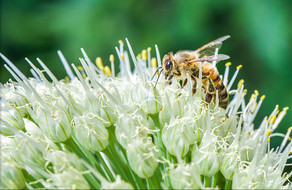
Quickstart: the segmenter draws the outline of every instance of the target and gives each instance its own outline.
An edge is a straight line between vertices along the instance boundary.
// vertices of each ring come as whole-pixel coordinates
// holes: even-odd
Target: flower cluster
[[[284,173],[287,160],[292,158],[291,151],[292,144],[290,136],[291,126],[286,134],[273,133],[285,115],[288,108],[284,108],[280,113],[278,105],[269,116],[265,117],[260,125],[255,127],[253,122],[265,97],[255,91],[249,101],[245,100],[244,80],[240,80],[235,88],[231,90],[241,66],[238,67],[229,81],[230,62],[226,63],[226,68],[222,80],[230,95],[231,99],[226,110],[218,106],[218,100],[206,105],[202,83],[201,67],[196,93],[192,96],[192,85],[190,81],[183,89],[175,79],[170,85],[162,78],[156,82],[151,80],[151,76],[156,74],[156,68],[162,65],[157,45],[155,48],[157,57],[151,57],[151,47],[136,56],[126,38],[129,52],[125,50],[122,40],[116,49],[119,59],[120,73],[116,75],[114,68],[115,61],[113,55],[110,56],[110,67],[104,66],[101,59],[97,57],[95,65],[81,48],[84,58],[80,58],[80,65],[69,65],[61,52],[58,53],[68,75],[65,79],[59,81],[40,59],[36,59],[49,78],[27,58],[26,60],[30,65],[33,78],[28,78],[3,55],[0,55],[7,63],[6,68],[16,80],[1,84],[1,114],[1,188],[94,189],[159,189],[163,188],[174,189],[197,188],[292,189],[290,179],[292,172]],[[270,149],[270,139],[277,136],[283,138],[282,144],[276,149]],[[131,70],[131,61],[134,65],[134,71]]]

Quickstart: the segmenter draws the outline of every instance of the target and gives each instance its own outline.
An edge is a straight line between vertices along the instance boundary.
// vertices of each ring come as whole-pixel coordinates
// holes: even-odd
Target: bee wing
[[[188,61],[189,63],[192,62],[209,62],[216,61],[225,60],[231,58],[227,55],[223,54],[219,54],[215,55],[209,56],[199,58],[197,59],[193,59]]]
[[[222,45],[222,42],[227,39],[231,37],[228,35],[221,37],[213,41],[212,41],[196,50],[195,49],[195,53],[199,54],[200,56],[198,57],[202,57],[214,55],[217,48],[220,49]]]

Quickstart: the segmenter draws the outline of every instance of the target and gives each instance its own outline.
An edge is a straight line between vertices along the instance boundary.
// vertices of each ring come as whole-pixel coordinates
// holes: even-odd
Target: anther
[[[104,73],[109,76],[111,76],[111,71],[109,67],[107,66],[105,66],[104,69]]]
[[[77,66],[77,68],[79,71],[83,71],[85,69],[81,66]]]
[[[97,57],[96,60],[96,64],[98,68],[102,70],[103,66],[104,68],[102,61],[100,57]]]
[[[119,40],[118,43],[122,45],[124,45],[123,41],[121,40]]]
[[[142,58],[143,60],[147,60],[147,52],[144,48],[144,50],[142,50]]]
[[[238,66],[237,67],[238,70],[242,68],[242,65],[240,65]]]
[[[240,89],[244,83],[244,80],[242,78],[238,83],[237,88]]]
[[[266,132],[266,136],[270,136],[273,131],[271,129]]]
[[[227,67],[227,66],[231,66],[231,62],[228,62],[224,65]]]
[[[275,123],[276,117],[275,115],[274,115],[270,117],[270,123],[273,124]]]
[[[109,58],[110,62],[114,62],[114,55],[112,53]]]
[[[157,66],[157,62],[156,58],[152,58],[151,61],[151,66],[156,68]]]

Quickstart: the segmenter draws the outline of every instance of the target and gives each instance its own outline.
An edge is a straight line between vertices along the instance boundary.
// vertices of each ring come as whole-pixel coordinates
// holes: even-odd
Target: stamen
[[[289,137],[292,130],[292,127],[288,128],[288,130],[283,141],[282,142],[280,147],[278,151],[278,153],[281,153],[285,146],[287,142]]]
[[[58,82],[58,80],[48,68],[39,58],[35,59],[39,62],[42,67],[47,73],[54,83],[57,84]]]
[[[147,50],[147,56],[148,68],[150,68],[151,62],[151,47],[148,47]]]
[[[30,71],[35,79],[39,82],[41,82],[41,80],[36,72],[32,69],[30,69]]]
[[[86,92],[87,90],[89,93],[90,90],[86,83],[81,74],[74,64],[71,64],[72,67],[77,75],[77,76],[80,81],[82,85]],[[82,68],[83,70],[83,67]]]
[[[41,79],[40,80],[47,84],[49,84],[49,82],[38,68],[27,58],[24,59],[30,64],[30,65],[38,75]]]
[[[155,57],[154,56],[151,60],[151,67],[152,67],[156,68],[157,66],[157,61]]]
[[[109,76],[111,76],[111,71],[109,67],[107,65],[104,69],[105,74]]]
[[[144,82],[145,80],[145,78],[140,66],[137,62],[137,59],[136,61],[135,55],[129,42],[127,38],[126,39],[126,40],[128,47],[129,50],[133,61],[136,69],[137,69],[138,74],[143,80]]]
[[[288,107],[283,108],[283,111],[280,112],[277,119],[276,120],[273,126],[273,129],[277,128],[277,127],[286,114],[286,113],[288,109]]]
[[[104,68],[102,61],[103,60],[99,57],[97,57],[96,60],[96,66],[101,70],[105,69]]]
[[[141,51],[143,52],[141,53],[142,55],[142,60],[146,61],[147,59],[147,51],[145,49]]]
[[[130,74],[127,72],[124,60],[121,55],[117,47],[115,47],[116,51],[120,61],[120,69],[121,75],[125,75],[129,80],[130,78]]]
[[[157,44],[155,44],[156,55],[158,63],[158,67],[161,67],[161,59],[159,51]]]
[[[114,56],[115,55],[111,54],[109,59],[111,63],[111,65],[112,77],[116,76],[115,75],[115,71],[114,62]]]
[[[66,71],[66,72],[72,81],[75,77],[67,61],[64,56],[60,50],[57,51],[57,52],[65,69]]]
[[[227,86],[228,77],[229,73],[229,68],[231,64],[231,62],[228,62],[224,65],[226,66],[224,74],[223,82],[224,86]]]
[[[119,52],[122,54],[124,51],[123,47],[124,45],[123,41],[121,40],[119,40],[118,43],[120,44],[119,48]]]
[[[242,65],[239,65],[238,67],[237,65],[237,69],[234,74],[231,80],[228,85],[227,90],[228,92],[230,90],[239,72],[239,71],[242,67]]]

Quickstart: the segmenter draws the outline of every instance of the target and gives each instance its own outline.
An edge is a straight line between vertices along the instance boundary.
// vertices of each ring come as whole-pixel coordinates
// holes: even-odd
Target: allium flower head
[[[7,63],[6,68],[15,79],[0,86],[1,96],[0,102],[1,108],[1,188],[94,189],[163,189],[229,188],[268,189],[292,189],[290,179],[292,172],[284,173],[287,160],[292,159],[291,126],[286,134],[274,133],[289,108],[279,111],[279,105],[267,116],[258,127],[253,122],[265,98],[255,91],[247,101],[243,80],[239,80],[236,87],[234,83],[242,65],[237,66],[234,75],[229,74],[230,62],[226,63],[226,69],[221,78],[230,96],[230,101],[226,109],[219,107],[218,92],[215,100],[208,105],[205,101],[205,92],[202,86],[202,66],[200,70],[196,93],[192,92],[192,81],[182,88],[180,82],[174,79],[169,85],[163,77],[157,79],[156,71],[161,65],[161,59],[157,45],[153,54],[150,47],[136,56],[127,40],[128,52],[121,40],[116,48],[118,60],[114,60],[114,56],[110,55],[109,66],[105,66],[99,57],[94,64],[82,48],[83,58],[78,59],[81,63],[69,65],[62,53],[57,51],[68,75],[65,79],[58,80],[45,64],[38,58],[41,69],[29,60],[33,77],[27,77],[9,60],[1,54],[2,59]],[[282,143],[275,149],[270,147],[270,141],[275,137],[283,138]],[[115,64],[120,66],[120,72],[116,73],[114,69]],[[212,67],[216,67],[216,60]],[[190,76],[186,76],[190,82]]]

